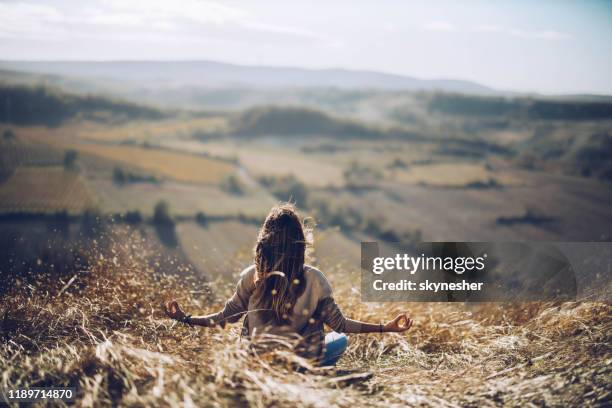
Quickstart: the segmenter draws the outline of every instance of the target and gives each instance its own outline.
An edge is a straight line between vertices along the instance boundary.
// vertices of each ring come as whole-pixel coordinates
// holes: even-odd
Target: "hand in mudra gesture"
[[[172,300],[167,302],[166,302],[164,306],[164,310],[167,316],[171,318],[179,321],[183,321],[185,319],[186,315],[176,300]]]
[[[413,324],[413,320],[408,317],[407,313],[401,313],[393,319],[387,323],[385,325],[383,330],[386,332],[404,332],[408,330]]]

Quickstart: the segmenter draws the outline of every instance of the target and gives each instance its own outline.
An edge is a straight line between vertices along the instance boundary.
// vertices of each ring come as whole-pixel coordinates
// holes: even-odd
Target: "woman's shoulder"
[[[250,277],[254,276],[256,270],[256,266],[255,264],[251,264],[242,270],[239,276],[240,276],[240,278],[246,277]]]
[[[255,278],[256,268],[254,264],[245,268],[240,272],[239,276],[239,280],[237,286],[237,290],[246,293],[251,293],[255,288]]]
[[[304,264],[304,276],[306,280],[307,285],[313,287],[313,289],[320,293],[322,297],[332,296],[332,289],[331,285],[326,277],[322,271],[317,268],[307,264]]]

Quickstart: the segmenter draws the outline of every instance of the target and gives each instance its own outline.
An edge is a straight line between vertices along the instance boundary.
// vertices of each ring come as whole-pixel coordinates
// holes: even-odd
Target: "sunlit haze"
[[[447,78],[471,80],[501,90],[549,93],[579,93],[612,94],[612,45],[612,4],[601,1],[461,1],[333,1],[286,2],[265,0],[256,2],[183,0],[179,1],[154,0],[130,1],[108,0],[84,1],[60,0],[56,1],[0,1],[0,55],[3,60],[209,60],[254,65],[296,66],[310,68],[336,67],[382,71],[428,79]]]

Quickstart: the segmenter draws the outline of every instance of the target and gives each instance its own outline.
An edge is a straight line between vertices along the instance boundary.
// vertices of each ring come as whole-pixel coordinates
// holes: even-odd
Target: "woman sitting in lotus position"
[[[345,318],[332,296],[332,287],[321,271],[305,263],[306,239],[302,223],[292,204],[283,204],[273,208],[267,217],[260,231],[254,251],[255,263],[242,272],[234,294],[226,303],[223,311],[205,316],[192,316],[185,313],[175,300],[166,303],[166,314],[172,318],[188,324],[209,327],[219,326],[224,327],[227,322],[235,323],[244,315],[243,334],[253,337],[260,333],[281,334],[290,333],[300,335],[296,352],[304,357],[317,359],[321,365],[334,365],[346,349],[348,341],[345,333],[404,332],[412,326],[412,320],[405,314],[400,314],[386,324],[374,324]],[[335,330],[324,337],[324,324]]]

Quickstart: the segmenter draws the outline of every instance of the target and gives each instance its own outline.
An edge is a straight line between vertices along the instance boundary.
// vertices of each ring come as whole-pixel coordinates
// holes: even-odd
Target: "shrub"
[[[208,221],[208,217],[204,214],[205,213],[201,211],[197,213],[195,217],[197,223],[204,226],[207,225]]]
[[[284,201],[291,201],[302,207],[306,207],[308,200],[309,191],[307,186],[296,178],[294,175],[286,175],[284,176],[264,176],[259,179],[261,184],[265,187],[278,199]]]
[[[400,158],[395,158],[394,160],[389,163],[387,167],[390,169],[404,169],[408,168],[408,164],[403,160]]]
[[[610,170],[612,167],[612,133],[605,131],[592,134],[584,145],[579,148],[574,157],[574,165],[583,176],[593,176],[610,180]]]
[[[543,214],[536,210],[532,209],[526,209],[524,214],[516,216],[501,216],[496,219],[496,224],[506,226],[510,226],[524,224],[538,226],[542,226],[557,222],[559,218]]]
[[[126,175],[122,168],[121,168],[117,166],[113,168],[113,181],[117,184],[124,184],[126,181]]]
[[[76,162],[78,157],[78,153],[76,150],[70,149],[65,151],[63,161],[63,165],[66,170],[70,170],[71,171],[77,169]]]
[[[137,224],[141,223],[143,218],[139,210],[134,210],[132,211],[127,211],[124,217],[125,221],[130,224]]]
[[[220,188],[224,191],[236,195],[240,195],[244,194],[245,190],[243,185],[236,175],[231,174],[223,178],[220,183]]]
[[[355,161],[350,163],[348,167],[344,170],[343,175],[348,188],[371,188],[383,177],[382,173],[378,170],[366,165],[360,163]]]
[[[15,134],[11,129],[5,129],[3,132],[3,138],[6,140],[12,140],[16,139],[16,135]]]
[[[146,183],[159,183],[159,180],[155,176],[151,175],[141,174],[129,172],[124,170],[120,167],[116,166],[113,171],[113,181],[117,184],[121,185],[127,183],[137,183],[141,182]]]
[[[170,214],[169,205],[166,201],[160,201],[155,205],[154,209],[153,222],[158,225],[174,225],[174,220]]]

